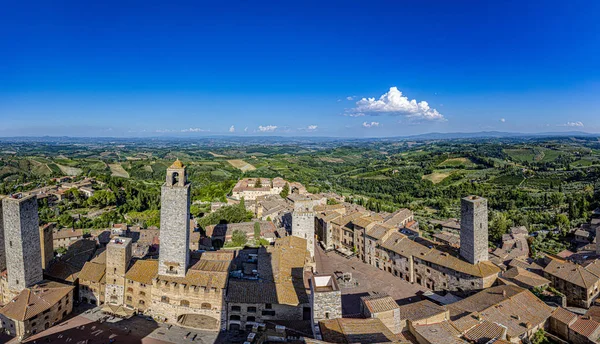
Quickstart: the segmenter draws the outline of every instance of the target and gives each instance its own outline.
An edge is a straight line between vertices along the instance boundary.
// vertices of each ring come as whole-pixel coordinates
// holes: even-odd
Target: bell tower
[[[189,261],[190,186],[192,186],[187,181],[186,170],[181,161],[177,160],[167,169],[165,184],[161,187],[161,207],[159,261],[158,274],[164,276],[185,277]]]

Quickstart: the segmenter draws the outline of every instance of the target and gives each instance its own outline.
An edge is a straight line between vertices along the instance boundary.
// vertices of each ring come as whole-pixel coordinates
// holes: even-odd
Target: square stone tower
[[[191,186],[187,181],[185,167],[178,159],[167,170],[166,181],[161,190],[161,208],[159,261],[158,274],[165,276],[185,277],[189,261],[190,190]]]
[[[297,200],[294,204],[294,210],[292,214],[292,226],[291,235],[305,239],[307,242],[307,249],[310,253],[311,258],[314,258],[315,240],[315,214],[312,200]]]
[[[9,253],[6,257],[6,261],[8,276],[8,288],[14,291],[20,291],[39,282],[43,279],[41,256],[39,228],[38,209],[37,199],[35,195],[31,195],[26,197],[16,196],[7,197],[2,200],[4,230],[5,252]]]
[[[3,210],[3,201],[2,203],[3,196],[0,196],[0,272],[4,271],[6,268],[6,257],[5,252],[4,235],[4,231]]]
[[[311,315],[313,326],[313,334],[317,340],[321,338],[318,322],[324,320],[342,318],[342,308],[341,291],[336,281],[336,277],[330,273],[325,275],[313,275],[310,281],[310,288],[311,292],[310,297],[310,303],[312,311]]]
[[[45,271],[47,269],[54,256],[53,245],[53,232],[55,225],[54,223],[50,223],[39,227],[40,238],[41,250],[41,257],[42,267]]]
[[[460,243],[460,255],[466,260],[472,264],[476,264],[480,262],[488,260],[488,218],[487,199],[477,196],[469,196],[461,199],[461,220]]]
[[[105,294],[105,302],[111,304],[120,305],[124,305],[125,283],[125,275],[129,265],[132,255],[132,250],[131,239],[119,237],[111,240],[106,247],[106,273],[105,277],[106,281]]]

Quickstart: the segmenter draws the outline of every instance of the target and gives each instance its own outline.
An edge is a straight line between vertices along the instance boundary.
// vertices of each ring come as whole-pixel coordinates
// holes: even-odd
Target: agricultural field
[[[227,162],[237,169],[239,169],[244,172],[256,170],[256,167],[244,161],[244,160],[235,159],[233,160],[227,160]]]
[[[109,167],[111,172],[111,176],[116,177],[129,178],[129,173],[125,170],[121,164],[110,164],[108,165]]]

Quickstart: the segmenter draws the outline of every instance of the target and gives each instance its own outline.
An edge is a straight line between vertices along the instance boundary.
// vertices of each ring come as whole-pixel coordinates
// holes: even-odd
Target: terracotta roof
[[[503,325],[507,328],[507,334],[512,338],[518,337],[530,329],[529,325],[535,327],[545,322],[551,315],[553,310],[537,297],[527,290],[516,286],[506,285],[490,288],[448,306],[453,324],[461,331],[466,331],[484,320]]]
[[[557,307],[552,314],[551,317],[559,321],[560,322],[568,325],[572,323],[578,318],[576,314],[569,311],[561,307]]]
[[[371,295],[367,296],[361,297],[361,300],[368,309],[370,313],[377,313],[384,312],[396,309],[400,308],[399,307],[395,300],[391,297],[387,295]]]
[[[401,223],[405,221],[412,216],[413,216],[413,212],[409,209],[403,208],[404,209],[400,209],[393,213],[385,217],[384,218],[384,224],[387,225],[395,227],[399,227]]]
[[[106,268],[106,264],[100,264],[92,262],[86,262],[80,274],[79,275],[79,279],[82,281],[96,282],[97,283],[101,281],[105,274]]]
[[[12,319],[19,321],[23,321],[31,318],[50,308],[71,292],[75,287],[55,282],[45,281],[32,287],[25,289],[10,302],[0,309],[0,314]]]
[[[406,319],[412,321],[416,321],[432,317],[446,312],[447,309],[432,302],[427,300],[424,300],[409,304],[398,307],[400,308],[400,315],[402,319]]]
[[[521,268],[519,267],[513,267],[503,274],[502,277],[509,279],[520,286],[529,288],[538,287],[550,284],[551,281],[539,275]]]
[[[152,280],[157,276],[158,270],[158,260],[137,260],[131,267],[127,272],[125,277],[126,279],[149,285],[152,284]]]
[[[83,230],[81,229],[60,229],[62,230],[58,230],[53,233],[53,240],[68,238],[75,237],[79,237],[83,236]]]
[[[228,270],[232,260],[217,260],[223,258],[233,258],[233,253],[227,253],[218,251],[213,254],[208,254],[204,253],[196,264],[190,268],[188,270],[185,277],[158,276],[159,280],[184,284],[190,286],[224,289],[227,284]]]
[[[600,278],[596,275],[590,272],[580,265],[565,261],[559,261],[553,259],[544,270],[544,272],[578,286],[588,289],[598,282]]]
[[[579,317],[569,328],[575,332],[593,340],[595,342],[597,338],[589,338],[597,332],[600,327],[600,323],[599,323],[588,317]]]
[[[466,344],[467,342],[459,338],[461,333],[453,326],[451,322],[447,321],[437,323],[424,325],[418,325],[414,326],[415,331],[429,343],[459,344]]]
[[[590,307],[585,314],[585,315],[590,317],[595,320],[600,322],[600,306],[598,305],[594,305]]]
[[[355,318],[338,318],[338,319],[319,321],[319,325],[323,340],[327,342],[336,343],[383,343],[398,342],[397,338],[383,323],[380,319],[376,318],[361,319]]]
[[[384,238],[386,234],[387,234],[392,231],[393,231],[397,230],[393,227],[376,224],[369,229],[368,228],[366,235],[367,235],[378,240]]]
[[[489,321],[485,320],[471,329],[463,336],[471,342],[483,344],[488,343],[492,340],[503,337],[503,334],[505,330],[505,327]]]

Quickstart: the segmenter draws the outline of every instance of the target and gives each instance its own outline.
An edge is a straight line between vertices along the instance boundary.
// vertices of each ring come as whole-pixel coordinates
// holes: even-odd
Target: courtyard
[[[333,251],[325,252],[319,245],[315,245],[315,251],[316,271],[320,274],[329,274],[340,275],[348,272],[352,274],[353,282],[346,285],[347,287],[340,285],[342,292],[342,312],[344,316],[350,316],[360,313],[360,297],[368,295],[369,292],[374,292],[388,294],[400,305],[413,302],[420,299],[419,295],[429,289],[419,285],[410,283],[389,273],[362,262],[355,257],[350,258],[346,258]]]

